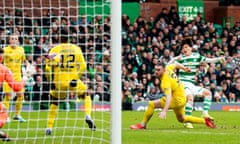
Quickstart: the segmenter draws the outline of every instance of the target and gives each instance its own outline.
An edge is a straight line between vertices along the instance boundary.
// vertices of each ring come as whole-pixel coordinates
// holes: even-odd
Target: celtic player
[[[179,72],[179,79],[184,83],[185,93],[187,97],[187,103],[185,107],[185,114],[188,115],[192,115],[193,107],[194,96],[199,95],[203,97],[204,97],[203,106],[203,117],[208,117],[212,119],[214,119],[213,118],[209,116],[208,111],[209,110],[211,105],[212,97],[211,91],[205,88],[195,85],[195,76],[198,69],[201,63],[210,63],[221,62],[225,60],[225,58],[224,57],[212,58],[208,58],[203,56],[198,53],[192,52],[192,41],[187,39],[182,42],[182,52],[183,54],[172,59],[169,63],[174,63],[172,62],[176,61],[182,64],[187,67],[191,68],[191,72],[189,73],[185,72],[181,70]],[[193,128],[192,124],[190,123],[186,123],[185,126],[187,128]]]

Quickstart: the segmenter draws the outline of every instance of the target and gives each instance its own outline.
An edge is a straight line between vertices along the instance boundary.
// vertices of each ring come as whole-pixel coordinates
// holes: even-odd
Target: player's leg
[[[2,128],[6,122],[8,118],[8,112],[7,114],[8,111],[6,107],[1,103],[0,104],[0,128]]]
[[[1,103],[0,104],[0,128],[2,128],[6,122],[8,118],[8,114],[7,111],[8,111],[6,107]],[[4,141],[10,141],[10,140],[9,136],[2,131],[0,129],[0,138]]]
[[[12,90],[8,85],[8,84],[4,82],[3,85],[3,97],[2,95],[3,99],[3,103],[5,110],[6,108],[6,112],[7,114],[10,108],[10,101],[12,97]],[[11,122],[11,119],[8,117],[6,122],[9,123]]]
[[[213,117],[211,117],[208,113],[209,110],[211,106],[212,99],[212,95],[211,91],[205,88],[203,88],[199,86],[195,86],[193,90],[193,95],[200,95],[202,96],[204,100],[203,101],[203,117],[210,117],[208,118],[213,119]]]
[[[12,98],[12,92],[5,92],[4,94],[3,103],[7,111],[7,114],[10,108],[10,101]],[[7,121],[8,124],[9,122],[10,124],[11,120],[8,116]]]
[[[24,98],[24,90],[23,90],[20,92],[16,93],[16,98],[17,96],[16,103],[15,109],[16,109],[14,118],[13,119],[18,121],[21,122],[25,122],[27,121],[23,118],[22,118],[21,114]]]
[[[182,107],[178,107],[173,109],[175,113],[177,120],[182,123],[187,123],[187,122],[191,123],[200,124],[204,124],[208,127],[210,128],[214,128],[216,127],[214,123],[211,119],[207,118],[198,117],[192,116],[185,116],[184,113],[184,106],[180,106]]]
[[[96,124],[95,126],[94,122],[91,117],[92,105],[92,101],[90,96],[86,94],[85,95],[84,101],[85,109],[85,121],[88,125],[91,130],[94,131],[96,130]]]
[[[21,113],[24,97],[24,87],[22,90],[17,93],[16,94],[17,98],[16,103],[16,113],[13,119],[16,120],[18,120],[20,122],[25,122],[26,120],[21,117],[20,113]],[[9,111],[10,105],[10,101],[12,98],[13,91],[11,87],[8,87],[10,86],[6,83],[4,83],[3,86],[3,90],[5,94],[4,96],[3,103],[8,111]],[[10,118],[8,118],[7,122],[10,122]]]
[[[0,137],[2,140],[3,141],[10,141],[10,140],[9,136],[2,131],[0,129]]]
[[[130,126],[131,129],[145,129],[147,124],[151,118],[154,112],[155,108],[163,108],[165,101],[166,100],[165,97],[161,97],[163,98],[157,100],[151,101],[148,102],[148,105],[146,111],[144,113],[143,119],[141,123],[135,124]]]
[[[91,130],[94,131],[95,131],[96,127],[96,124],[95,126],[94,122],[91,117],[92,107],[92,102],[91,97],[87,92],[87,86],[80,80],[72,80],[70,83],[70,85],[73,91],[75,91],[75,92],[79,98],[84,99],[85,115],[85,121],[88,125]]]
[[[47,124],[46,135],[51,135],[52,130],[54,123],[56,117],[58,112],[59,99],[57,98],[61,97],[57,94],[60,94],[55,90],[50,90],[51,101],[48,113]]]
[[[10,101],[12,97],[12,93],[5,93],[4,96],[3,103],[5,106],[8,111],[10,107]]]
[[[210,117],[208,118],[213,119],[213,117],[211,117],[208,113],[209,110],[211,106],[212,99],[212,95],[211,91],[205,88],[204,88],[202,92],[203,97],[204,95],[203,108],[203,117]]]
[[[188,115],[183,114],[185,113],[184,110],[184,106],[181,106],[173,109],[175,114],[178,121],[182,123],[189,123],[187,122],[192,123],[197,123],[204,124],[205,120],[204,122],[204,118],[196,117]]]
[[[13,91],[5,81],[3,84],[3,90],[4,96],[3,103],[7,109],[8,111],[10,107],[10,101],[12,97]]]
[[[10,108],[10,101],[12,97],[13,91],[5,81],[3,84],[3,88],[4,96],[3,103],[8,111]]]
[[[191,91],[190,86],[186,85],[185,88],[185,94],[187,97],[187,101],[185,107],[185,115],[190,116],[192,115],[193,107],[194,98]],[[190,123],[184,123],[184,127],[189,128],[193,128],[193,125]]]
[[[186,101],[187,99],[185,95],[186,91],[187,90],[183,91],[179,90],[181,91],[176,92],[172,94],[174,96],[175,95],[179,97],[177,99],[173,98],[172,97],[171,107],[173,110],[175,114],[178,121],[182,123],[185,123],[195,121],[193,120],[191,115],[186,115],[185,117],[185,107],[187,102]],[[204,123],[204,119],[202,117],[201,119],[202,121],[200,122]]]

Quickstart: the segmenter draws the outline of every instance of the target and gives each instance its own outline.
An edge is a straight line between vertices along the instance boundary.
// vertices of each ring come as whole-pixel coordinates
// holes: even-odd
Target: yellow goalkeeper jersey
[[[24,49],[22,47],[18,46],[17,46],[14,48],[10,47],[12,46],[8,46],[4,48],[4,65],[8,67],[12,72],[14,76],[14,79],[18,81],[20,81],[22,76],[22,70],[21,72],[22,65],[26,58],[25,56]]]
[[[81,50],[78,46],[73,44],[67,43],[62,43],[64,44],[60,44],[54,47],[50,50],[49,55],[53,55],[56,54],[55,58],[52,60],[46,60],[46,65],[50,67],[51,67],[51,81],[55,82],[56,84],[59,83],[66,82],[73,79],[79,79],[79,73],[82,73],[86,71],[86,63]]]

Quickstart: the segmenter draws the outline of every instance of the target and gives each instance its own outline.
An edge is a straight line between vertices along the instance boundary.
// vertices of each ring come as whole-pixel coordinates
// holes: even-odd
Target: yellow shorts
[[[4,82],[3,85],[3,92],[6,93],[13,93],[14,92],[12,88],[9,86],[7,82]],[[16,92],[18,93],[24,93],[25,92],[25,88],[23,88],[19,91]]]
[[[81,95],[86,92],[87,88],[87,87],[81,80],[77,80],[77,84],[76,87],[72,87],[70,86],[70,82],[63,82],[55,84],[55,88],[51,90],[50,91],[50,95],[55,98],[58,99],[63,99],[67,96],[68,92],[72,92],[76,95]]]
[[[173,97],[169,107],[169,109],[173,109],[173,111],[174,111],[176,115],[183,115],[186,113],[184,112],[186,101],[186,96],[184,95],[180,97],[179,96],[177,97]],[[162,97],[160,100],[160,103],[161,107],[164,107],[166,101],[166,97]]]

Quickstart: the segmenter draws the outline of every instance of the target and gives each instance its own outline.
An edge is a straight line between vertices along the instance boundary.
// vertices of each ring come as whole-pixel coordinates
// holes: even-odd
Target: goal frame
[[[122,47],[121,38],[121,0],[111,0],[111,51],[111,65],[112,63],[111,70],[111,132],[111,144],[121,144],[121,136],[122,138],[121,129],[121,119],[122,121],[121,112],[121,102],[122,104],[121,95],[121,51]]]

